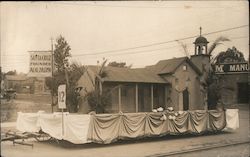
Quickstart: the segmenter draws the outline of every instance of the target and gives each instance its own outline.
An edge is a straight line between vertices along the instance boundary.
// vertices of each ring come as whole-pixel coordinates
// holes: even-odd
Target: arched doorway
[[[189,110],[189,93],[187,88],[182,92],[183,98],[183,110]]]

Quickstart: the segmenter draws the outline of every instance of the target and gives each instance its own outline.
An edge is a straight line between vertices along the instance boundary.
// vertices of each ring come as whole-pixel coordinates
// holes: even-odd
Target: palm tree
[[[98,65],[95,70],[87,66],[83,66],[85,75],[86,76],[88,80],[90,80],[92,87],[88,90],[84,91],[87,93],[81,97],[83,101],[83,104],[86,104],[86,101],[92,111],[96,111],[98,113],[104,113],[105,111],[105,107],[108,103],[109,105],[109,96],[108,92],[103,92],[103,84],[104,80],[102,79],[108,74],[105,72],[105,68],[107,61],[108,60],[104,59],[103,60],[100,66]]]
[[[181,41],[180,40],[176,40],[178,43],[183,49],[183,51],[186,57],[190,58],[190,55],[187,48],[187,44],[185,44]]]
[[[107,74],[104,70],[105,66],[107,62],[107,59],[104,58],[102,63],[101,64],[100,68],[98,65],[98,70],[97,70],[95,83],[95,85],[96,83],[95,88],[98,92],[99,90],[99,94],[102,95],[103,88],[102,90],[103,79]]]
[[[218,56],[219,55],[217,55],[210,60],[209,67],[208,71],[204,71],[206,72],[202,75],[204,76],[205,74],[205,79],[204,77],[205,83],[203,84],[204,88],[208,94],[207,100],[208,108],[211,109],[215,109],[217,105],[221,98],[221,94],[220,94],[223,89],[227,89],[228,88],[224,87],[218,82],[225,77],[222,76],[222,77],[215,74],[213,69],[212,66],[216,60]],[[215,52],[214,51],[218,45],[223,44],[223,42],[229,41],[231,40],[225,37],[221,36],[217,38],[208,49],[208,54],[211,55]]]
[[[221,42],[229,41],[231,40],[223,36],[221,36],[217,38],[216,39],[208,49],[208,54],[211,55],[212,55],[212,54],[217,46],[224,43]]]

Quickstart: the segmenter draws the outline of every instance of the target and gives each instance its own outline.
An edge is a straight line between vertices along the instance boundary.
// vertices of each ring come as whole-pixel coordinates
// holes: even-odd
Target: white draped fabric
[[[39,128],[41,127],[37,126],[37,121],[39,114],[40,113],[26,113],[18,112],[18,116],[16,126],[17,129],[23,132],[37,132],[41,129]]]
[[[40,112],[36,113],[26,113],[18,112],[17,125],[16,124],[17,129],[23,132],[37,132],[40,130],[59,140],[66,140],[75,144],[81,144],[90,142],[103,143],[110,143],[118,139],[129,138],[135,138],[143,136],[148,136],[172,134],[179,134],[187,132],[196,133],[198,134],[205,131],[217,131],[223,129],[227,131],[232,131],[239,128],[239,120],[238,109],[227,109],[225,112],[213,110],[209,111],[201,110],[185,112],[177,116],[175,120],[166,119],[164,122],[161,118],[163,113],[142,113],[114,114],[100,114],[95,115],[81,114],[74,114],[64,113],[63,118],[63,126],[62,123],[62,113],[44,113]],[[169,113],[165,113],[169,117]],[[128,126],[131,130],[127,129]]]
[[[60,113],[55,113],[51,114],[45,113],[23,113],[19,112],[18,114],[17,123],[16,125],[17,129],[23,132],[37,132],[41,129],[44,132],[50,135],[50,136],[60,140],[66,140],[75,144],[87,143],[87,137],[90,119],[90,115],[79,115],[64,113],[64,124],[62,127],[62,114]]]
[[[89,127],[90,119],[90,115],[84,114],[82,115],[78,115],[70,114],[66,116],[65,123],[65,130],[64,139],[76,144],[88,143],[87,138]]]
[[[239,128],[239,113],[238,115],[239,110],[237,109],[227,109],[226,112],[226,127],[223,129],[226,131],[231,131],[235,130]]]
[[[44,132],[49,134],[50,136],[55,138],[61,140],[63,139],[62,130],[62,115],[56,114],[43,114],[39,116],[37,121],[37,125],[40,126],[41,130]],[[65,113],[64,115],[64,119],[66,119]]]

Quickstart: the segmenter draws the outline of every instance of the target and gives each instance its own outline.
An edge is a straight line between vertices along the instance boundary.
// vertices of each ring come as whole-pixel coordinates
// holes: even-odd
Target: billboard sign
[[[30,54],[30,64],[28,76],[31,77],[52,77],[52,55],[51,51],[31,51]]]
[[[216,64],[214,65],[214,69],[216,74],[229,74],[244,73],[248,73],[249,71],[249,64],[247,62],[244,62],[240,63],[224,63]]]

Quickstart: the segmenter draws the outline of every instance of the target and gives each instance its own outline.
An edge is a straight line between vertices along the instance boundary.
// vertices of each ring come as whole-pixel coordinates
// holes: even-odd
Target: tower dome
[[[207,44],[209,43],[206,38],[201,35],[202,28],[200,26],[200,36],[196,38],[195,43],[194,41],[195,47],[195,55],[207,54]]]
[[[195,44],[205,43],[205,44],[209,43],[205,37],[201,36],[200,36],[197,38],[196,39],[194,43]]]

